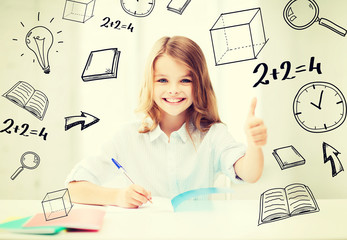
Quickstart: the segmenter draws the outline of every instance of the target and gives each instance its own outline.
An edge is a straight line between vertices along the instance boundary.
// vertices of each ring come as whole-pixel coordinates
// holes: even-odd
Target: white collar
[[[175,136],[175,135],[179,136],[181,140],[185,143],[187,140],[189,136],[189,135],[186,129],[186,123],[184,123],[178,130],[171,133],[171,136]],[[162,130],[160,127],[159,123],[156,128],[149,132],[149,137],[151,142],[157,139],[158,138],[162,135],[166,135]]]

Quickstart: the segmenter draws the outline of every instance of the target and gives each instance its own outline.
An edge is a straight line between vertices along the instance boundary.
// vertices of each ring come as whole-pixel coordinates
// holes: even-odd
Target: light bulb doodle
[[[60,39],[61,30],[51,32],[50,27],[48,28],[41,25],[43,24],[36,24],[35,27],[31,26],[29,31],[26,30],[20,39],[16,37],[11,40],[18,42],[25,43],[28,48],[34,53],[33,63],[38,62],[42,69],[45,74],[47,74],[51,72],[48,56],[52,51],[57,53],[59,52],[56,47],[64,42]],[[47,24],[52,24],[55,18],[53,16]],[[26,24],[20,21],[20,25],[24,28],[26,28]],[[41,21],[40,18],[40,12],[38,12],[37,17],[37,21]],[[24,56],[26,54],[22,53],[20,56]]]
[[[45,73],[48,74],[50,73],[50,68],[48,56],[54,40],[52,32],[47,28],[43,26],[37,26],[29,30],[29,31],[26,36],[25,39],[26,44],[29,49],[34,52],[38,62]]]

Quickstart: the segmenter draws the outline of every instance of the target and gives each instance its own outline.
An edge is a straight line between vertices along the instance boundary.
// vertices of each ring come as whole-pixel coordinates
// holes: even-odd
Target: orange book
[[[46,221],[44,213],[39,213],[30,218],[22,227],[55,226],[59,226],[72,229],[85,230],[93,230],[97,231],[101,229],[105,213],[105,210],[97,208],[77,208],[71,210],[68,216],[50,220]]]

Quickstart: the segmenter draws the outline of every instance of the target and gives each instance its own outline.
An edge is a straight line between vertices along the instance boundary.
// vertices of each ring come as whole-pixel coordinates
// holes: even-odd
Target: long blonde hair
[[[183,63],[189,70],[192,76],[193,92],[193,103],[187,110],[186,127],[190,135],[188,127],[190,122],[200,131],[205,132],[215,123],[221,122],[218,112],[215,94],[211,83],[205,58],[201,49],[195,42],[188,38],[181,36],[176,36],[172,37],[162,37],[155,43],[148,58],[145,70],[145,75],[143,85],[140,92],[139,101],[138,112],[143,112],[145,116],[142,126],[139,132],[144,133],[148,132],[156,128],[160,121],[160,112],[159,108],[153,99],[154,83],[154,66],[157,59],[164,54],[168,55]],[[151,125],[145,120],[149,118],[152,120]]]

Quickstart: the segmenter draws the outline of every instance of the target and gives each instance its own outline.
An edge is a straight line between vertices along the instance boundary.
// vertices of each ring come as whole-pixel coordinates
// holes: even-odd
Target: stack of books
[[[13,220],[13,219],[0,224],[0,230],[5,230],[11,232],[17,233],[36,234],[42,234],[51,235],[56,234],[64,230],[68,230],[97,231],[101,229],[105,213],[104,209],[94,208],[79,208],[71,210],[68,216],[55,219],[47,221],[45,218],[44,213],[39,213],[33,216],[31,216]]]

